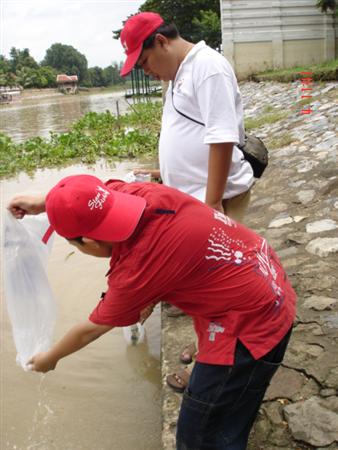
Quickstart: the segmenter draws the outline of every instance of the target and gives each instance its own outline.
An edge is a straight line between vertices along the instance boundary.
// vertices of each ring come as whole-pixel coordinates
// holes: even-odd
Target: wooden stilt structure
[[[145,75],[143,70],[137,68],[132,70],[131,75],[131,85],[132,85],[131,89],[126,90],[125,96],[126,98],[135,97],[149,96],[155,94],[153,93],[161,92],[162,86],[150,86],[149,76]]]

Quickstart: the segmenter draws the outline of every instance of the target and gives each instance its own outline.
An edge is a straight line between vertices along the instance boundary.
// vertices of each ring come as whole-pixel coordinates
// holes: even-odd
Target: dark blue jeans
[[[189,385],[184,393],[177,425],[177,450],[246,450],[249,434],[271,379],[281,363],[291,334],[291,329],[278,345],[262,358],[255,361],[248,350],[239,341],[236,347],[234,366],[225,366],[196,363],[192,372]]]

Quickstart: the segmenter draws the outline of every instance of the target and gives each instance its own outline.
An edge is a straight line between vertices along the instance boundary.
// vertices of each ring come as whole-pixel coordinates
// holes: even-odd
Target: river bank
[[[251,203],[246,216],[247,225],[265,237],[277,252],[298,295],[297,318],[287,353],[282,365],[268,390],[250,439],[249,450],[336,449],[338,440],[338,351],[338,290],[337,273],[338,251],[338,140],[335,129],[338,112],[336,101],[337,83],[318,83],[313,86],[312,98],[305,107],[312,112],[307,114],[300,113],[305,106],[300,100],[299,85],[295,83],[243,82],[241,88],[246,116],[253,125],[251,132],[264,139],[271,151],[269,165],[261,180],[257,182],[252,191]],[[178,360],[181,349],[194,338],[190,317],[168,318],[163,307],[162,314],[162,370],[163,450],[173,450],[175,446],[175,434],[178,411],[182,396],[174,392],[166,385],[165,377],[180,367]],[[281,112],[286,113],[280,116],[276,113]]]

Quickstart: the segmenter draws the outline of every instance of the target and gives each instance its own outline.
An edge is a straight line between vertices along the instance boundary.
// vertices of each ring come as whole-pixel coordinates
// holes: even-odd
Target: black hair
[[[158,28],[149,36],[147,37],[143,43],[143,47],[142,50],[148,49],[153,47],[155,42],[155,38],[157,34],[160,34],[164,36],[169,39],[175,39],[179,36],[179,32],[175,24],[171,23],[172,24],[163,24]]]

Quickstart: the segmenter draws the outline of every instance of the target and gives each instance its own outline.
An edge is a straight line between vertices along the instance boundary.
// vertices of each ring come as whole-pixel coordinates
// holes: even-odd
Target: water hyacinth
[[[131,111],[123,116],[117,117],[109,111],[103,113],[89,112],[71,126],[69,131],[61,134],[50,132],[50,139],[44,139],[38,136],[21,143],[16,143],[6,135],[0,132],[0,178],[12,176],[22,171],[30,173],[39,168],[64,166],[77,163],[94,164],[98,159],[127,158],[133,158],[143,155],[155,156],[157,151],[162,107],[161,102],[152,103],[140,103],[131,107]]]

